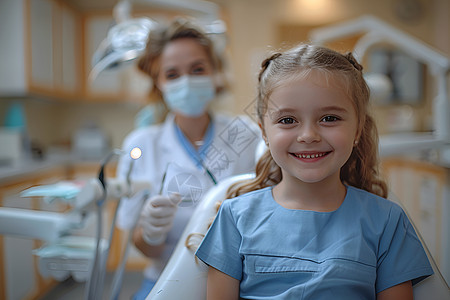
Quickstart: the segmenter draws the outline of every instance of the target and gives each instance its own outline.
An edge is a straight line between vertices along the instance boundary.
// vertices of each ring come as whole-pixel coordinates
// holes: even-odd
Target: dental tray
[[[91,237],[72,236],[59,239],[57,242],[46,245],[38,249],[33,250],[33,254],[39,257],[39,273],[46,278],[51,277],[59,281],[62,281],[72,276],[75,281],[79,282],[83,282],[88,280],[90,272],[95,255],[96,243],[96,239]],[[106,260],[107,241],[103,239],[100,243],[101,258]]]

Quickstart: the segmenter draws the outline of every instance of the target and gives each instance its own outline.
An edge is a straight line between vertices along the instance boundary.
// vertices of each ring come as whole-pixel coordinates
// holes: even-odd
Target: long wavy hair
[[[383,197],[387,197],[387,185],[379,174],[378,165],[378,134],[375,122],[369,112],[369,101],[370,91],[363,77],[362,71],[363,67],[359,64],[351,53],[343,54],[325,47],[307,44],[301,44],[283,53],[275,53],[263,61],[258,78],[258,84],[256,104],[256,110],[259,121],[264,129],[263,117],[267,112],[267,103],[272,92],[284,82],[298,76],[307,76],[311,70],[322,72],[328,78],[332,76],[339,79],[344,85],[347,94],[351,100],[357,113],[358,127],[358,143],[354,148],[348,160],[340,170],[340,180],[345,184],[359,188]],[[282,178],[281,170],[272,157],[268,149],[258,161],[255,171],[256,175],[254,179],[232,185],[228,192],[227,198],[234,197],[251,191],[278,184]]]

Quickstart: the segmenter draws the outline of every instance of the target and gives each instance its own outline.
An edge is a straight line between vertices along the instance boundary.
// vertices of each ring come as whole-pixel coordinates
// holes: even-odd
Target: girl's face
[[[348,95],[338,86],[343,84],[331,76],[327,79],[324,74],[313,70],[307,77],[298,78],[276,87],[268,101],[267,112],[264,117],[264,134],[275,162],[280,166],[284,180],[289,178],[306,183],[324,183],[339,179],[340,170],[350,156],[356,139],[358,121],[354,107]]]
[[[165,47],[160,58],[160,68],[157,79],[159,88],[167,82],[178,78],[184,75],[212,75],[214,70],[210,59],[204,47],[198,43],[194,38],[181,38],[170,42]]]

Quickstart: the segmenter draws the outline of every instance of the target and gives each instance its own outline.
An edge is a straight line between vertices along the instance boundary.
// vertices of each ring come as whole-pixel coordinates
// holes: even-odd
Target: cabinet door
[[[408,214],[422,238],[446,281],[450,283],[450,222],[448,216],[450,209],[450,200],[448,193],[450,186],[450,173],[448,169],[443,167],[426,162],[406,159],[385,158],[382,165],[384,174],[389,181],[389,186],[392,193],[393,199],[398,199]]]
[[[12,0],[1,0],[0,3],[0,58],[0,96],[18,95],[22,95],[27,88],[27,84],[25,74],[25,64],[24,60],[25,54],[25,39],[22,37],[25,31],[24,24],[24,4],[22,1]]]
[[[81,44],[81,21],[78,14],[66,6],[62,5],[60,10],[61,16],[60,20],[61,30],[60,40],[61,50],[60,60],[58,63],[61,73],[60,81],[58,82],[58,86],[68,97],[80,95],[81,79],[81,53],[82,49]]]
[[[54,23],[53,2],[49,0],[33,0],[29,2],[30,8],[29,6],[30,17],[29,22],[31,53],[31,63],[30,86],[32,89],[44,91],[50,91],[54,90],[54,54],[53,37]]]
[[[73,98],[81,95],[81,69],[80,65],[81,57],[81,15],[63,3],[52,0],[29,0],[28,4],[29,18],[27,26],[28,30],[30,50],[29,52],[31,64],[28,68],[29,74],[30,90],[38,94],[52,96],[55,98]]]

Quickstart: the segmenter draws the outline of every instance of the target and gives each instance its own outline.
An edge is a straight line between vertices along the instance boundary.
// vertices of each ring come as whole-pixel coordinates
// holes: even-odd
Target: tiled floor
[[[70,278],[69,279],[60,283],[52,290],[43,297],[38,300],[81,300],[85,299],[85,292],[86,283],[79,283]],[[118,300],[126,300],[130,299],[133,294],[139,287],[143,278],[142,272],[127,272],[124,276],[122,287]],[[112,281],[113,281],[114,274],[108,273],[105,278],[105,287],[103,293],[102,300],[110,299]]]

